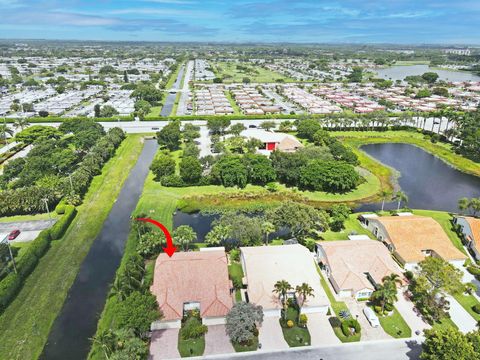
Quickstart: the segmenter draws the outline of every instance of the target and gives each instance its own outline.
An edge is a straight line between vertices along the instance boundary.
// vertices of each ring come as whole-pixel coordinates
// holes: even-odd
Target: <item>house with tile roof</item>
[[[187,310],[198,310],[204,324],[211,325],[224,323],[225,317],[233,305],[232,291],[233,287],[228,275],[228,266],[226,253],[223,249],[215,250],[192,252],[177,252],[171,257],[164,253],[160,254],[155,262],[154,279],[150,291],[155,295],[160,308],[164,315],[162,321],[156,324],[156,328],[181,327],[181,320]]]
[[[378,216],[373,214],[361,215],[359,218],[363,226],[369,229],[378,240],[382,241],[393,254],[396,259],[408,270],[414,270],[419,262],[428,256],[435,256],[443,259],[457,266],[462,266],[467,256],[455,247],[439,223],[432,218],[423,216],[419,216],[408,213],[401,216]]]
[[[259,151],[268,155],[271,151],[277,150],[287,152],[294,152],[298,149],[303,147],[303,144],[299,141],[293,136],[288,134],[270,131],[259,129],[250,128],[242,131],[241,136],[249,139],[252,138],[256,139],[260,141],[264,144],[262,148]]]
[[[369,298],[375,290],[377,285],[382,283],[383,278],[392,274],[397,274],[403,283],[404,278],[398,264],[393,260],[389,251],[380,241],[367,239],[369,240],[362,240],[324,241],[316,243],[316,251],[317,259],[322,269],[325,270],[327,276],[334,289],[340,297],[352,297],[356,299],[362,299]]]
[[[307,248],[299,244],[275,246],[241,247],[241,261],[245,277],[243,283],[247,286],[245,296],[249,302],[262,306],[264,315],[268,317],[280,316],[282,306],[278,294],[273,293],[274,286],[277,281],[284,280],[288,281],[293,288],[306,282],[313,288],[314,297],[309,297],[302,306],[302,313],[318,313],[327,314],[329,302],[324,290],[321,286],[313,255]],[[287,295],[291,298],[295,297],[294,290]]]
[[[471,251],[474,255],[476,260],[480,260],[480,219],[478,218],[467,216],[455,216],[454,219],[454,223],[458,225],[466,244]]]

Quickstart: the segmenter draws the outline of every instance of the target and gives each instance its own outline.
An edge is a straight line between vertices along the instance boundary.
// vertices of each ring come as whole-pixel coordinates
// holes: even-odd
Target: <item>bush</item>
[[[41,258],[46,252],[50,244],[51,239],[50,232],[49,230],[44,230],[39,233],[39,234],[36,239],[32,242],[28,250],[33,252],[37,258]]]
[[[414,275],[412,271],[408,270],[405,273],[405,278],[406,276],[407,280],[411,281],[414,277]]]
[[[394,307],[392,304],[388,303],[386,303],[384,307],[385,310],[389,312],[393,311]]]
[[[33,270],[37,264],[38,263],[38,259],[33,250],[27,249],[27,251],[22,255],[20,259],[17,263],[17,267],[18,275],[20,275],[22,279],[26,278]]]
[[[341,321],[338,317],[330,317],[329,320],[330,324],[332,327],[333,328],[337,328],[341,327],[342,322]]]
[[[292,320],[288,320],[287,323],[286,322],[288,328],[292,328],[294,326],[294,322]]]
[[[230,259],[233,261],[239,261],[240,259],[240,250],[238,249],[232,249],[230,252]]]
[[[341,324],[341,328],[344,335],[347,336],[347,337],[352,335],[351,330],[352,329],[354,329],[354,333],[357,334],[359,334],[361,330],[361,329],[360,325],[358,321],[354,319],[350,319],[343,321]]]
[[[207,326],[202,324],[200,320],[198,318],[194,317],[189,317],[185,322],[182,328],[181,329],[181,335],[182,339],[186,340],[189,339],[195,339],[200,337],[204,335],[208,330]]]
[[[307,325],[308,319],[307,315],[305,314],[300,314],[298,322],[299,326],[304,327]]]
[[[375,306],[374,307],[374,311],[378,314],[382,314],[382,307],[377,305]]]
[[[22,283],[20,276],[14,273],[9,273],[0,283],[0,313],[4,311],[8,305],[13,299],[21,287]]]
[[[62,202],[60,202],[55,208],[55,212],[59,215],[61,215],[65,213],[65,210],[66,204]]]
[[[475,304],[477,305],[472,306],[472,309],[475,313],[480,314],[480,304]]]
[[[471,274],[476,276],[480,276],[480,268],[476,266],[472,265],[473,266],[468,266],[467,269]]]
[[[165,176],[161,178],[161,184],[166,187],[182,187],[186,186],[186,185],[180,176],[174,174],[174,175]]]
[[[75,207],[71,205],[66,205],[65,208],[65,212],[63,216],[54,224],[50,230],[50,235],[52,240],[55,240],[59,239],[64,235],[70,224],[73,220],[77,212]]]

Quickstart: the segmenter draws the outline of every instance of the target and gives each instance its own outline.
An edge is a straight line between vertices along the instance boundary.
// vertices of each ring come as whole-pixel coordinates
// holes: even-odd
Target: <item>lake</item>
[[[411,65],[409,66],[394,66],[386,68],[373,70],[382,78],[396,80],[403,80],[406,76],[417,75],[421,75],[426,72],[434,72],[438,74],[440,80],[450,81],[454,82],[473,81],[480,81],[480,77],[474,74],[469,72],[444,70],[435,70],[431,69],[428,65]]]
[[[458,212],[457,202],[461,197],[471,198],[480,196],[480,177],[463,173],[450,166],[443,161],[418,147],[411,144],[374,144],[362,146],[362,150],[379,161],[397,170],[400,174],[398,182],[402,190],[409,196],[409,208]],[[379,204],[367,204],[359,207],[357,211],[370,211],[379,209]],[[389,209],[396,208],[396,203],[391,203],[385,208]]]

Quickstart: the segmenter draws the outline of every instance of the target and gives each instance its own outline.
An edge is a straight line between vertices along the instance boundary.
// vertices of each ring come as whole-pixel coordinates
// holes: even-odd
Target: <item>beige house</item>
[[[412,270],[427,256],[435,256],[443,259],[457,266],[462,266],[467,257],[453,245],[448,236],[444,231],[439,223],[432,218],[410,214],[404,214],[401,216],[385,216],[379,217],[373,214],[359,216],[359,218],[363,226],[369,229],[378,240],[382,241],[393,254],[398,261],[408,270]]]
[[[397,263],[393,260],[389,251],[381,242],[374,240],[345,240],[343,241],[326,241],[317,243],[316,248],[317,258],[321,266],[325,271],[333,287],[339,296],[344,297],[354,297],[356,300],[369,298],[375,290],[377,285],[382,283],[383,278],[392,274],[397,274],[403,283],[403,276],[400,268]]]
[[[476,260],[480,260],[480,219],[468,216],[456,216],[454,219],[455,224],[459,226],[466,244],[471,251],[475,255]]]
[[[250,247],[241,247],[241,259],[243,270],[245,275],[244,282],[247,286],[246,293],[246,297],[249,302],[262,306],[265,316],[280,316],[282,306],[278,295],[273,293],[274,285],[278,280],[287,280],[293,288],[304,283],[310,284],[314,291],[314,297],[309,297],[302,307],[302,313],[321,313],[326,314],[329,306],[329,301],[323,289],[320,284],[320,279],[316,267],[314,258],[307,248],[298,244],[290,245]],[[288,295],[291,297],[295,297],[294,290]]]

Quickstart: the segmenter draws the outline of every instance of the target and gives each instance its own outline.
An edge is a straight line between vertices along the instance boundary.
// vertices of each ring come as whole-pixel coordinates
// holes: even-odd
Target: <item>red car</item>
[[[20,235],[20,230],[16,229],[18,230],[15,230],[11,231],[8,237],[8,240],[13,240],[18,237],[19,233]]]

